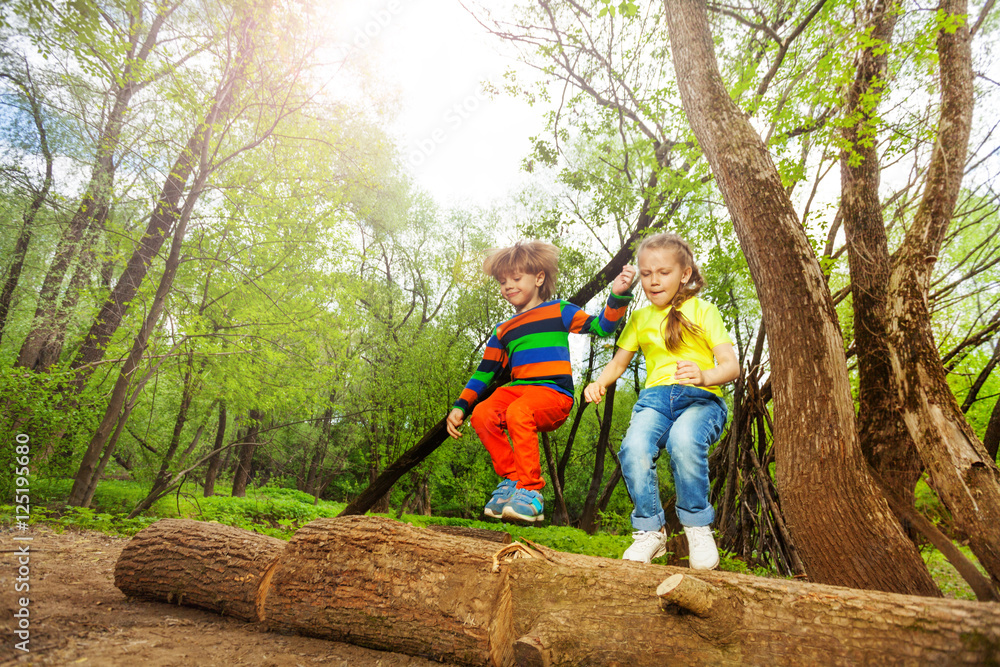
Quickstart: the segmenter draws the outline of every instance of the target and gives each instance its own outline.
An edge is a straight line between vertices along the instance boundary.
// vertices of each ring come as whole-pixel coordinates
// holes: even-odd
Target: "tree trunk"
[[[665,0],[672,54],[684,110],[696,137],[709,162],[730,213],[757,290],[770,345],[774,394],[776,471],[787,525],[812,580],[864,588],[930,595],[938,593],[916,548],[907,538],[871,479],[860,451],[843,341],[830,294],[819,266],[766,147],[724,87],[717,64],[703,0]]]
[[[17,365],[29,368],[40,368],[42,350],[57,336],[57,328],[68,320],[68,313],[61,313],[58,297],[66,272],[85,234],[96,226],[102,226],[108,210],[116,169],[115,154],[118,149],[124,119],[134,94],[153,79],[145,78],[146,62],[153,48],[157,45],[158,32],[179,4],[155,12],[148,22],[142,16],[128,15],[133,27],[148,26],[149,30],[140,44],[140,32],[136,30],[129,35],[130,41],[123,72],[113,80],[113,101],[105,123],[97,140],[94,166],[86,190],[68,226],[64,231],[42,284],[31,331],[19,351]]]
[[[941,117],[921,204],[898,252],[889,282],[890,350],[894,373],[893,387],[898,394],[904,420],[944,505],[951,513],[956,527],[969,536],[969,545],[996,585],[1000,585],[1000,472],[966,420],[951,392],[934,338],[927,302],[928,287],[936,259],[947,232],[961,187],[971,127],[973,103],[973,76],[969,29],[962,20],[958,26],[946,21],[936,37],[941,81]],[[949,17],[967,16],[966,0],[943,0],[940,10]]]
[[[116,569],[116,583],[126,594],[213,609],[247,620],[263,621],[268,628],[467,665],[654,665],[673,664],[796,666],[806,664],[989,664],[998,657],[1000,604],[925,598],[718,572],[707,572],[569,554],[517,543],[503,547],[495,542],[418,528],[383,518],[354,516],[313,521],[296,533],[282,552],[274,539],[229,527],[183,520],[162,520],[139,533],[123,552]]]
[[[612,424],[616,384],[612,383],[607,389],[604,403],[604,415],[600,430],[596,449],[594,469],[580,520],[580,528],[589,534],[594,534],[598,528],[597,507],[601,492],[604,473],[605,461],[609,444],[610,432]]]
[[[96,221],[85,240],[73,275],[52,321],[53,325],[38,352],[35,366],[36,370],[45,370],[59,361],[67,333],[69,320],[77,308],[81,295],[86,293],[90,286],[91,276],[97,261],[95,248],[108,215],[105,209]]]
[[[872,24],[871,43],[859,56],[855,79],[847,94],[845,116],[858,119],[855,124],[843,128],[842,134],[849,147],[841,155],[841,212],[846,235],[855,326],[854,331],[859,373],[858,429],[862,452],[879,475],[909,507],[914,504],[914,490],[922,472],[922,465],[902,418],[891,380],[892,372],[888,343],[888,286],[891,264],[879,191],[880,169],[874,120],[884,84],[889,50],[898,13],[895,0],[879,0],[864,19]]]
[[[232,485],[232,497],[245,497],[246,489],[251,477],[252,460],[258,443],[258,436],[263,413],[255,409],[251,409],[249,413],[249,423],[244,439],[244,443],[237,448],[239,453],[236,469]]]
[[[162,188],[146,229],[128,261],[114,288],[102,306],[72,363],[72,368],[77,372],[72,382],[78,394],[82,390],[120,324],[139,289],[154,258],[175,223],[182,215],[180,204],[189,177],[205,158],[209,142],[228,115],[235,96],[236,89],[243,81],[245,69],[253,51],[252,37],[253,19],[244,19],[234,36],[239,43],[232,68],[227,71],[217,87],[211,108],[197,126],[185,147],[177,157]],[[199,195],[193,187],[186,204]]]
[[[226,404],[224,400],[220,401],[218,423],[213,450],[206,473],[204,488],[204,497],[209,497],[214,495],[214,486],[222,463],[221,456],[221,452],[224,445],[227,421]]]
[[[997,457],[998,449],[1000,449],[1000,398],[995,403],[983,437],[983,444],[991,460],[995,461]]]
[[[39,145],[45,160],[45,176],[41,187],[35,194],[24,216],[21,230],[17,239],[0,298],[0,341],[3,336],[14,293],[18,285],[24,262],[31,239],[35,218],[47,198],[53,179],[53,166],[54,160],[47,142],[47,134],[43,120],[42,109],[31,80],[30,69],[26,69],[26,75],[23,81],[9,74],[0,74],[11,80],[23,93],[31,108],[33,120],[38,132]]]
[[[183,429],[187,421],[187,416],[193,397],[193,352],[189,351],[186,370],[183,380],[183,386],[181,400],[171,439],[161,461],[161,465],[159,469],[148,494],[131,511],[128,518],[133,518],[152,506],[154,502],[160,498],[169,485],[171,480],[170,468],[179,445]],[[182,460],[178,467],[184,465]],[[200,428],[198,433],[200,437]]]
[[[577,433],[588,405],[585,401],[578,401],[571,427],[566,439],[565,445],[556,466],[554,480],[557,476],[559,487],[565,489],[566,471],[573,449]],[[593,375],[598,340],[594,337],[590,337],[588,364],[581,383],[584,387],[591,383]],[[566,516],[566,526],[571,522],[567,511]]]
[[[569,525],[569,518],[562,486],[563,480],[558,476],[555,464],[555,459],[552,451],[550,439],[548,431],[540,434],[543,451],[553,490],[555,507],[550,520],[553,525]]]
[[[203,169],[196,180],[196,184],[185,203],[158,286],[148,313],[134,340],[129,354],[121,368],[102,420],[92,437],[84,454],[67,501],[72,506],[89,507],[102,466],[109,459],[116,441],[107,443],[112,427],[122,419],[127,419],[128,414],[122,414],[129,386],[143,358],[151,336],[157,325],[180,263],[180,253],[188,221],[207,175],[207,169]],[[105,446],[109,447],[103,458],[101,453]],[[120,434],[121,426],[115,431]]]
[[[965,398],[961,406],[961,411],[966,414],[976,401],[979,393],[986,382],[1000,363],[1000,340],[997,340],[994,351],[990,359],[982,369],[969,389]]]

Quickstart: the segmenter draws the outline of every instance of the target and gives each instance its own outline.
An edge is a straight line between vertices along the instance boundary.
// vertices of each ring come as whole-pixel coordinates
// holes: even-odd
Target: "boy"
[[[555,430],[567,419],[573,404],[574,389],[568,344],[568,333],[585,333],[607,336],[614,332],[632,297],[629,292],[635,270],[628,265],[615,280],[607,304],[599,317],[591,316],[568,301],[549,300],[554,289],[559,251],[553,244],[532,240],[494,251],[484,260],[483,271],[497,280],[503,297],[515,307],[515,315],[495,328],[483,354],[483,359],[447,417],[447,432],[456,439],[469,408],[497,374],[509,365],[512,380],[474,408],[470,422],[490,454],[495,471],[502,479],[484,510],[485,516],[535,522],[545,520],[541,489],[546,485],[541,475],[537,433]]]

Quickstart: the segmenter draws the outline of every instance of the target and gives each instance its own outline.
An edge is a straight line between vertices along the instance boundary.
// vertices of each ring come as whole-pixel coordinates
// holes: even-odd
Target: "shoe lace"
[[[635,542],[643,543],[650,542],[658,542],[660,538],[658,531],[643,531],[641,530],[632,532],[632,537]]]
[[[714,543],[710,530],[704,530],[702,529],[694,530],[689,529],[685,531],[692,549],[695,549],[708,546],[710,540]]]

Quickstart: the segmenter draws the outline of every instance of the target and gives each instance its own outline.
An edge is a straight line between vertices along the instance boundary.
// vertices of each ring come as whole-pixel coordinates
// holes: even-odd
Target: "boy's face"
[[[516,272],[510,275],[502,276],[497,279],[503,297],[514,306],[518,313],[541,303],[539,289],[545,282],[545,271],[534,274],[523,272]]]

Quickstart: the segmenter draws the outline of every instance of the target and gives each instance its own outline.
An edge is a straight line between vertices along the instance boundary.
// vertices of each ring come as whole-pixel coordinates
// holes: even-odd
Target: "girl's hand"
[[[677,367],[674,376],[678,383],[696,386],[703,386],[703,378],[701,369],[697,364],[691,361],[683,360],[677,362]]]
[[[613,293],[620,296],[626,294],[631,290],[636,273],[635,267],[630,265],[625,265],[620,273],[615,279],[612,284],[612,289]]]
[[[606,391],[604,386],[596,382],[592,382],[585,387],[584,392],[584,397],[587,402],[592,403],[599,404]]]
[[[458,429],[464,423],[464,414],[460,409],[454,408],[449,413],[446,420],[446,429],[450,436],[456,439],[460,438],[462,434]]]

